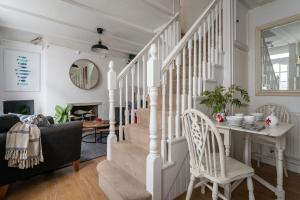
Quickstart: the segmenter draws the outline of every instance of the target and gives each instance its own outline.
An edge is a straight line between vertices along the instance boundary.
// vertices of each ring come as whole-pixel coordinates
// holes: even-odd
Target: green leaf
[[[61,114],[62,114],[64,110],[61,106],[57,105],[55,108],[56,113]]]
[[[221,85],[215,87],[214,90],[208,91],[204,91],[201,95],[205,98],[201,100],[200,104],[204,104],[205,105],[212,111],[212,115],[216,113],[222,112],[226,112],[226,109],[228,109],[228,107],[233,106],[238,107],[246,105],[244,104],[250,102],[250,98],[247,91],[240,87],[240,86],[234,84],[227,88],[223,87],[225,86],[219,86]]]

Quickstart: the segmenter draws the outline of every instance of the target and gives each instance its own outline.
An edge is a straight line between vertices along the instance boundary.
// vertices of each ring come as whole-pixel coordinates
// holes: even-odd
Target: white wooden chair
[[[275,116],[278,117],[279,121],[283,123],[290,123],[290,114],[284,106],[279,105],[271,103],[267,103],[269,104],[266,104],[257,108],[256,111],[257,112],[264,113],[264,116],[267,117],[273,111]],[[255,152],[257,160],[257,166],[260,166],[260,162],[262,157],[262,149],[263,145],[266,145],[274,148],[275,149],[275,143],[272,143],[268,141],[264,141],[262,138],[258,138],[254,137],[252,140],[252,142],[258,146],[257,152]],[[285,156],[283,161],[284,163],[284,173],[287,178],[288,176],[287,166],[286,159]],[[277,161],[277,154],[276,149],[275,151],[275,158]],[[277,162],[275,162],[276,164],[277,166]]]
[[[252,177],[254,174],[253,168],[230,157],[224,156],[224,146],[222,138],[214,123],[203,113],[194,109],[189,109],[184,112],[182,117],[184,133],[187,140],[190,158],[190,170],[191,176],[186,199],[189,200],[191,196],[194,187],[195,179],[199,177],[200,181],[195,187],[200,186],[208,187],[212,192],[212,199],[217,200],[219,196],[223,200],[229,200],[231,195],[231,183],[247,178],[247,184],[249,192],[249,199],[254,200]],[[218,192],[218,186],[224,187],[225,190],[224,195]]]

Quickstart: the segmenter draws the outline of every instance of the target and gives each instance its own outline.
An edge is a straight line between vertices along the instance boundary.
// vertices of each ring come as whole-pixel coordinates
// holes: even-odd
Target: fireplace
[[[67,104],[72,106],[71,113],[71,121],[86,120],[94,120],[98,118],[98,116],[99,106],[103,104],[100,102],[96,102],[94,103],[68,103],[70,104]]]
[[[34,100],[11,100],[7,101],[3,101],[3,108],[4,114],[13,113],[15,113],[27,115],[33,115],[34,113]]]

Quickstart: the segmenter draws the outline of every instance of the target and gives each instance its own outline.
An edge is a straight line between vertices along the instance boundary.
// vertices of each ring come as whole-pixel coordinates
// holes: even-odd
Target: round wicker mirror
[[[79,88],[83,89],[88,90],[93,88],[98,84],[100,76],[99,74],[99,70],[95,63],[87,59],[82,59],[75,61],[71,66],[69,71],[69,75],[71,80],[73,84]]]

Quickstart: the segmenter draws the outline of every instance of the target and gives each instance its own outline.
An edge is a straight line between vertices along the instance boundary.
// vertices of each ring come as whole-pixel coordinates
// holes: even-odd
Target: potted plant
[[[225,116],[227,116],[230,108],[233,107],[239,107],[246,105],[244,104],[250,102],[250,98],[247,91],[239,86],[238,86],[234,84],[227,88],[223,86],[216,86],[214,90],[208,91],[204,91],[202,94],[203,98],[200,103],[206,105],[211,112],[211,114],[218,122],[222,122],[225,120]]]
[[[55,111],[55,122],[58,123],[65,123],[71,120],[70,119],[70,118],[72,106],[68,105],[69,106],[64,107],[57,105],[56,104]]]

